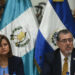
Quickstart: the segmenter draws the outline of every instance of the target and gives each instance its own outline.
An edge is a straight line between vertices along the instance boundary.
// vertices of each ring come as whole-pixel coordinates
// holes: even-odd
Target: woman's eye
[[[7,46],[9,44],[4,44],[4,46]]]
[[[0,45],[1,48],[3,46],[1,45]]]

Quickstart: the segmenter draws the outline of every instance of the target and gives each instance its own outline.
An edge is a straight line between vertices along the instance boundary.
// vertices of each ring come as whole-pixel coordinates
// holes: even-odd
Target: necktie
[[[66,72],[68,72],[68,58],[66,57],[65,56],[64,61],[62,73],[62,75],[66,75]]]

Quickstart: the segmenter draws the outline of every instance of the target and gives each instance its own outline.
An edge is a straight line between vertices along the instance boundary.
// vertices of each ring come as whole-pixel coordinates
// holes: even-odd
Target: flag
[[[34,59],[34,47],[37,34],[38,30],[38,24],[36,18],[34,14],[30,0],[7,0],[5,8],[3,15],[2,20],[0,23],[0,34],[2,34],[6,35],[9,39],[11,43],[13,55],[15,55],[21,57],[22,57],[24,65],[24,69],[25,75],[34,75],[34,61],[33,63]]]
[[[68,0],[69,5],[73,16],[75,20],[75,3],[74,5],[75,1],[75,0]]]
[[[70,31],[73,35],[75,38],[75,24],[71,11],[69,7],[68,2],[69,1],[65,0],[60,1],[62,0],[57,0],[56,2],[53,0],[49,0],[47,3],[43,17],[41,24],[39,28],[38,34],[36,42],[35,53],[35,64],[36,64],[39,71],[41,71],[43,64],[44,58],[44,54],[47,52],[53,51],[57,48],[58,48],[56,44],[56,38],[58,31],[63,30],[61,29],[66,29],[70,30]]]
[[[75,0],[68,0],[69,5],[71,10],[74,10],[75,8],[75,3],[74,5],[75,1]]]

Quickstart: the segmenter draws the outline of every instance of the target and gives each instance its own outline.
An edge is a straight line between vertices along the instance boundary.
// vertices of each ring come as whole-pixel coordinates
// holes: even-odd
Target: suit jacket
[[[13,56],[10,58],[8,58],[8,67],[9,75],[13,75],[15,73],[17,75],[24,75],[24,71],[22,59],[19,57]]]
[[[45,58],[42,71],[41,74],[42,75],[63,75],[61,74],[62,72],[61,67],[61,63],[60,50],[58,48],[56,51],[48,53],[45,55]],[[71,55],[71,65],[70,70],[71,74],[69,75],[74,75],[75,73],[75,48],[74,48]]]

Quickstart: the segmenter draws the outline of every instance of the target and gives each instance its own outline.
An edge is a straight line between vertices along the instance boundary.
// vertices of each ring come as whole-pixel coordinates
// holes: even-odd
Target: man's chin
[[[68,50],[70,51],[65,51],[66,54],[69,55],[72,53],[72,50]]]

